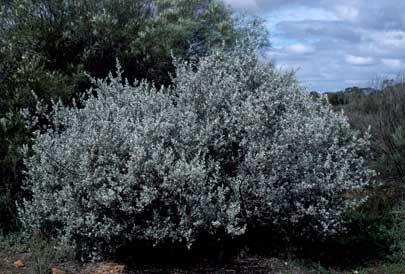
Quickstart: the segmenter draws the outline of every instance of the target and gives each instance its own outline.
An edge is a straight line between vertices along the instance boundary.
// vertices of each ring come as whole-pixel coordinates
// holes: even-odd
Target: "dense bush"
[[[42,99],[49,103],[51,99],[60,98],[64,103],[68,103],[91,86],[83,72],[87,72],[96,77],[104,78],[115,66],[116,57],[120,59],[128,78],[153,80],[157,85],[170,83],[169,74],[175,72],[171,60],[172,55],[188,58],[204,55],[213,47],[220,46],[233,47],[236,41],[250,37],[260,46],[266,46],[267,35],[260,20],[236,15],[219,0],[85,0],[81,1],[65,0],[0,0],[0,191],[0,228],[8,231],[15,228],[15,200],[22,196],[20,189],[23,168],[19,148],[31,138],[30,133],[22,125],[18,109],[35,106],[35,101],[31,94],[32,89]]]
[[[158,90],[146,82],[122,83],[120,69],[117,76],[98,81],[95,92],[90,91],[84,108],[64,107],[60,103],[54,104],[50,118],[56,127],[36,131],[32,156],[26,159],[27,173],[26,188],[32,192],[32,198],[25,201],[21,213],[22,221],[30,227],[75,243],[87,255],[110,251],[133,240],[145,240],[157,243],[174,242],[190,246],[202,234],[211,234],[219,237],[240,235],[257,226],[267,225],[305,237],[333,235],[342,228],[342,217],[345,211],[360,204],[363,199],[356,199],[355,192],[368,185],[372,172],[367,167],[364,159],[368,142],[351,129],[345,117],[333,111],[323,98],[315,100],[301,89],[291,75],[279,73],[271,64],[261,64],[251,49],[242,47],[233,52],[217,51],[196,63],[178,62],[173,86]]]

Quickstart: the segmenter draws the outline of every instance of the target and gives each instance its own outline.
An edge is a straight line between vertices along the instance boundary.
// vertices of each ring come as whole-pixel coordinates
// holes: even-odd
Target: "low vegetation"
[[[370,128],[372,147],[372,152],[369,157],[370,161],[370,166],[377,170],[380,175],[380,179],[387,183],[396,185],[398,197],[403,194],[403,186],[405,178],[405,134],[404,130],[405,110],[405,83],[403,78],[399,78],[395,80],[386,79],[376,83],[376,88],[349,88],[344,91],[328,94],[329,101],[338,110],[343,110],[348,117],[350,123],[353,127],[365,132]],[[401,201],[400,196],[396,200]]]

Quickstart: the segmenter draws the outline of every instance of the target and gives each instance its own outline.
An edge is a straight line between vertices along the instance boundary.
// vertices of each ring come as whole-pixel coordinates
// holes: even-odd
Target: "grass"
[[[40,235],[28,235],[24,233],[15,233],[5,236],[0,236],[0,274],[7,273],[16,273],[17,269],[19,274],[48,274],[53,266],[59,264],[66,262],[74,262],[73,250],[69,247],[60,245],[53,241],[49,241]],[[18,260],[21,260],[26,266],[18,269],[13,263]]]

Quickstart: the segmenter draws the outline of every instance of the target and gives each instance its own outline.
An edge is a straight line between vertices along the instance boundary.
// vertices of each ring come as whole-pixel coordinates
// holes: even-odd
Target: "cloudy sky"
[[[401,73],[405,74],[405,0],[224,0],[237,10],[255,14],[266,20],[266,25],[269,29],[272,46],[267,55],[272,60],[282,69],[297,69],[297,76],[310,90],[325,91],[337,90],[352,86],[369,86],[375,77],[394,77]]]

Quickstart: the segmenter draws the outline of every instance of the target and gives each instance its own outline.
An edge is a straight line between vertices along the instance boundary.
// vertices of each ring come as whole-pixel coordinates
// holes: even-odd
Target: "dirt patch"
[[[219,266],[212,266],[207,264],[195,265],[185,267],[181,266],[153,265],[134,266],[130,268],[123,265],[112,262],[91,263],[83,264],[74,261],[51,265],[42,273],[69,274],[204,274],[208,273],[217,274],[249,274],[253,273],[258,274],[287,273],[295,274],[314,273],[305,271],[298,266],[275,258],[263,258],[253,257],[243,259],[235,260],[225,265]],[[0,274],[15,274],[20,273],[22,274],[35,273],[35,262],[27,260],[19,259],[24,263],[24,267],[18,268],[14,264],[16,258],[6,257],[0,257]]]

